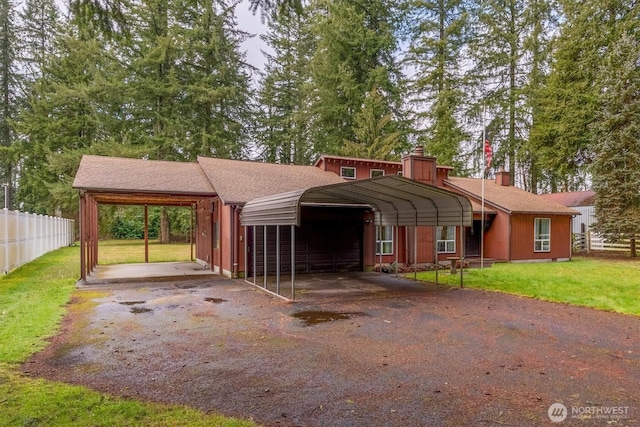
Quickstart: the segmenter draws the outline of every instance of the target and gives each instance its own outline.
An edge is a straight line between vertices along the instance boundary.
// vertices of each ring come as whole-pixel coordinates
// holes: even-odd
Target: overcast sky
[[[236,15],[239,28],[247,32],[256,35],[245,41],[242,45],[243,50],[247,51],[247,61],[259,69],[263,68],[265,59],[260,50],[267,50],[267,45],[258,36],[267,31],[267,26],[261,22],[260,13],[258,10],[254,15],[249,9],[249,2],[245,0],[236,9]]]

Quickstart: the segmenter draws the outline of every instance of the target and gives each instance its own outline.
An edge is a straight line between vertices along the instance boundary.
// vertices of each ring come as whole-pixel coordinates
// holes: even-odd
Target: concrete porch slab
[[[146,281],[166,281],[213,277],[219,277],[218,274],[194,262],[163,262],[161,263],[145,263],[102,265],[96,266],[93,272],[88,275],[86,281],[79,281],[80,286],[86,285],[86,286],[116,283],[122,283]]]

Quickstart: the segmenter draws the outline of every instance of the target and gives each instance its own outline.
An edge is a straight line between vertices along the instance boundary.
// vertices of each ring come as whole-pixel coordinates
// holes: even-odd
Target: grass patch
[[[90,310],[93,306],[92,299],[103,294],[82,291],[74,294],[75,284],[79,275],[79,248],[63,248],[45,255],[19,268],[0,279],[0,415],[0,425],[47,426],[85,425],[98,426],[135,426],[139,425],[158,426],[207,426],[248,427],[257,425],[252,422],[211,415],[183,406],[155,404],[116,398],[81,387],[24,376],[19,370],[19,365],[31,355],[47,345],[46,338],[56,334],[61,320],[67,309],[81,311]],[[66,306],[73,297],[74,305]]]
[[[496,263],[490,268],[465,270],[464,284],[468,287],[502,292],[551,301],[560,302],[629,314],[640,315],[640,261],[600,259],[576,257],[571,261],[554,263]],[[459,284],[459,275],[450,275],[447,270],[441,270],[438,277],[440,283],[455,286]],[[435,282],[435,272],[422,272],[417,274],[418,280]],[[406,277],[413,277],[412,273]]]
[[[144,263],[145,251],[144,240],[104,240],[98,242],[98,259],[100,265],[135,263]],[[190,261],[191,253],[191,248],[189,243],[179,243],[161,244],[157,241],[149,241],[149,262],[167,262]]]

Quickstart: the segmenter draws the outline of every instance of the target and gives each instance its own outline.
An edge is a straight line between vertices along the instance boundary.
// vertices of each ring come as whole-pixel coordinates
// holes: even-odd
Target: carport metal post
[[[438,234],[438,212],[436,209],[436,224],[433,230],[433,236],[432,236],[434,244],[435,269],[436,273],[435,272],[436,280],[436,285],[438,285],[439,274],[439,270],[440,264],[439,266],[438,249],[438,244],[437,240]]]
[[[414,227],[414,280],[417,280],[417,262],[418,246],[417,237],[418,239],[417,218],[417,213],[416,216],[416,224]]]
[[[463,288],[463,273],[464,267],[463,269],[464,261],[464,237],[465,229],[464,231],[463,214],[461,210],[460,217],[460,287]]]
[[[398,214],[396,211],[396,226],[394,231],[395,237],[395,266],[395,276],[397,279],[398,269],[398,254],[399,244],[398,239],[399,233],[398,218]]]
[[[266,290],[267,288],[267,227],[265,224],[263,227],[263,252],[264,250],[263,257],[263,286]]]
[[[248,243],[247,238],[248,234],[247,231],[248,227],[244,225],[244,275],[245,281],[246,281],[248,273]]]
[[[280,295],[280,239],[280,225],[277,225],[276,228],[276,293]]]
[[[291,225],[291,301],[295,301],[295,243],[295,225]]]
[[[252,256],[253,266],[253,282],[257,287],[257,254],[256,231],[256,227],[254,224],[253,229],[253,234],[252,238],[253,242],[253,252]]]
[[[376,249],[374,250],[378,251],[378,237],[380,237],[379,262],[379,274],[382,275],[382,256],[383,252],[382,233],[383,232],[382,225],[382,215],[380,212],[379,219],[379,228],[376,232]]]

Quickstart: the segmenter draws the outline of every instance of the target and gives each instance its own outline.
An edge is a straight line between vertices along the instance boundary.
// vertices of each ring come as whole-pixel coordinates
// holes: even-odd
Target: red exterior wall
[[[545,214],[532,215],[514,214],[512,217],[512,255],[511,260],[546,260],[569,259],[571,256],[571,216],[565,215],[543,215]],[[550,252],[534,252],[534,218],[549,218],[551,221],[551,231]]]
[[[497,214],[494,218],[489,229],[484,236],[484,256],[487,258],[492,258],[498,260],[510,260],[510,240],[509,236],[510,218],[509,214],[499,210]]]
[[[357,159],[337,158],[327,157],[322,159],[318,162],[317,166],[323,170],[333,172],[340,176],[341,168],[343,166],[356,168],[356,179],[367,179],[371,177],[370,173],[372,169],[383,170],[385,175],[396,175],[400,172],[402,172],[402,164],[398,162],[391,162]]]

